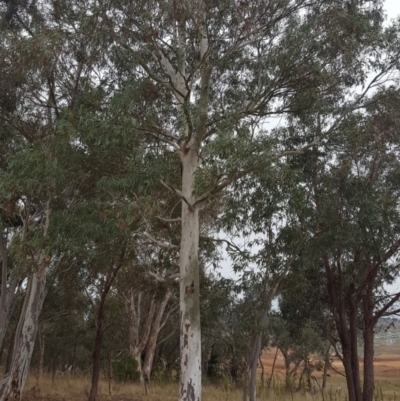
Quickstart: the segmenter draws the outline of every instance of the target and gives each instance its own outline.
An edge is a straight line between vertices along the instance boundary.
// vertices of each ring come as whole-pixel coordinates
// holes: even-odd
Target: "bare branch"
[[[399,301],[400,297],[400,291],[392,296],[392,299],[378,311],[375,313],[374,317],[374,321],[377,322],[379,318],[383,316],[385,314],[391,314],[391,313],[389,310],[395,303]],[[392,313],[396,313],[398,312],[394,311]]]
[[[145,132],[158,140],[170,145],[171,146],[176,150],[178,150],[180,149],[178,145],[174,142],[166,138],[166,137],[170,137],[170,136],[164,133],[159,133],[163,136],[161,136],[153,132],[152,130],[146,129],[141,128],[142,131],[146,131]],[[171,137],[174,139],[177,139],[173,137]]]
[[[177,218],[171,219],[163,218],[159,216],[154,216],[159,220],[160,220],[164,222],[173,223],[181,222],[181,218]]]
[[[234,182],[245,176],[250,173],[253,169],[252,168],[248,168],[248,169],[243,170],[231,175],[230,177],[226,177],[226,178],[220,181],[212,188],[208,191],[203,194],[194,204],[193,207],[199,206],[209,198],[214,195],[215,195]]]
[[[216,242],[223,242],[227,244],[230,247],[234,249],[239,252],[243,252],[242,251],[238,246],[231,242],[225,239],[222,239],[210,237],[202,235],[200,235],[201,240],[202,239],[205,239]]]
[[[145,273],[156,279],[156,281],[163,283],[167,282],[168,281],[174,281],[178,279],[179,279],[179,274],[174,274],[167,276],[162,276],[154,272],[150,271],[149,271]]]
[[[142,233],[142,235],[149,239],[152,243],[162,248],[172,250],[178,250],[179,248],[179,246],[167,243],[167,242],[158,241],[157,239],[148,233]]]
[[[160,183],[168,189],[173,192],[181,198],[188,206],[190,211],[193,211],[197,203],[197,202],[193,205],[189,203],[187,199],[182,195],[181,191],[167,184],[162,180],[160,180]]]
[[[182,195],[181,191],[169,185],[162,180],[160,180],[160,183],[169,190],[171,191],[180,197],[182,197]]]

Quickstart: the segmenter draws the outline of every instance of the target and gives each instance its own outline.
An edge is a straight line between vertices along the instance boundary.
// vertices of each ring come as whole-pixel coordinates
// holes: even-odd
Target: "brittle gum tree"
[[[15,262],[28,276],[25,298],[15,336],[13,356],[9,371],[0,382],[0,397],[2,401],[20,399],[27,378],[43,303],[47,292],[46,283],[49,272],[56,270],[58,261],[52,246],[57,238],[54,217],[60,209],[72,207],[86,177],[79,176],[73,169],[73,154],[84,153],[79,146],[77,119],[79,110],[86,109],[90,103],[92,116],[101,109],[100,96],[95,97],[93,79],[97,83],[99,63],[104,68],[104,43],[96,28],[102,32],[94,11],[89,9],[89,4],[74,0],[63,2],[41,2],[3,3],[0,10],[0,51],[5,74],[1,83],[7,91],[1,95],[0,116],[2,128],[1,144],[7,151],[7,158],[3,157],[0,175],[0,199],[14,208],[13,215],[20,213],[22,222],[13,236],[13,249],[17,248]],[[68,120],[74,128],[68,137],[61,134],[61,125]],[[70,149],[60,158],[61,144]],[[8,246],[2,253],[10,251]]]
[[[379,1],[365,2],[282,0],[271,2],[259,0],[245,1],[228,0],[220,1],[199,0],[153,1],[119,1],[111,3],[103,17],[110,30],[115,58],[123,81],[120,87],[130,88],[132,95],[131,115],[133,124],[156,143],[164,143],[166,154],[177,153],[181,166],[181,182],[178,188],[161,176],[161,184],[177,195],[181,202],[180,283],[180,306],[181,378],[179,393],[179,400],[201,400],[201,341],[199,295],[199,265],[198,258],[200,223],[199,214],[203,206],[247,174],[266,169],[280,154],[273,147],[269,137],[261,131],[265,118],[307,109],[315,100],[315,88],[320,94],[336,93],[361,64],[357,58],[371,39],[372,32],[376,32],[381,21]],[[308,148],[308,144],[300,149],[283,150],[282,155],[302,153]]]

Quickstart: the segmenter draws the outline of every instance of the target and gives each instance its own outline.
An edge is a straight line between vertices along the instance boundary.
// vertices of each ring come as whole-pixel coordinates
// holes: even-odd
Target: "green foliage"
[[[134,381],[138,381],[140,378],[140,373],[138,370],[138,364],[136,360],[131,356],[125,356],[124,358],[114,361],[113,366],[113,371],[115,380],[121,382]]]

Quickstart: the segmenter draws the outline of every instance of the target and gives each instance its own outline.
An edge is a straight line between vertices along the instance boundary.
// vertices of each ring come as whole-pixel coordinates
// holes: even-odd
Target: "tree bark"
[[[327,280],[327,288],[330,300],[330,304],[336,327],[339,337],[343,355],[342,360],[345,372],[349,401],[361,401],[361,389],[360,385],[357,346],[357,311],[352,296],[353,292],[350,287],[347,292],[347,299],[342,298],[343,291],[340,264],[337,265],[337,283],[327,255],[323,258]],[[349,313],[346,315],[345,301],[349,307]],[[353,343],[355,340],[355,347]]]
[[[39,317],[46,293],[45,289],[46,277],[46,266],[45,257],[41,257],[38,271],[33,273],[29,279],[28,286],[16,333],[14,347],[12,362],[10,370],[0,383],[1,394],[0,401],[15,401],[20,400],[27,377],[36,337],[38,326]]]
[[[182,170],[182,211],[181,217],[182,221],[180,255],[180,313],[181,317],[180,336],[181,371],[179,397],[179,401],[201,401],[201,336],[199,290],[199,264],[198,257],[199,235],[199,212],[198,207],[194,206],[195,200],[194,192],[195,176],[198,164],[198,146],[193,139],[181,152]]]
[[[289,356],[286,352],[284,353],[282,352],[284,358],[285,372],[285,386],[287,390],[291,390],[292,385],[291,384],[290,363]]]
[[[100,364],[101,348],[104,330],[105,306],[106,294],[107,294],[104,290],[101,297],[97,315],[96,320],[96,332],[93,356],[92,373],[91,388],[88,401],[97,401],[98,385],[100,374]]]
[[[304,356],[304,362],[305,370],[307,381],[308,388],[311,393],[312,390],[311,371],[310,366],[308,352],[306,352]]]
[[[277,346],[272,366],[271,373],[271,374],[268,381],[267,388],[270,389],[271,383],[273,378],[275,366],[277,358],[278,352],[279,352],[279,348]]]
[[[107,277],[102,289],[98,311],[96,319],[96,331],[94,348],[93,355],[92,375],[91,386],[89,397],[88,401],[97,401],[98,385],[100,374],[100,365],[101,347],[103,338],[105,321],[105,304],[107,295],[116,276],[122,264],[123,259],[125,250],[123,250],[121,256],[121,260],[119,265],[111,268],[108,272]]]
[[[165,310],[165,309],[172,294],[171,290],[167,290],[167,291],[159,307],[158,311],[152,324],[150,333],[145,351],[145,356],[142,370],[144,378],[148,381],[150,381],[152,368],[157,342],[158,335],[161,328],[162,320]]]
[[[246,368],[244,371],[242,387],[242,401],[247,401],[248,399],[249,394],[248,390],[249,378],[249,370]]]
[[[45,349],[45,336],[39,331],[41,331],[39,326],[38,330],[39,342],[39,363],[37,381],[38,388],[42,380],[43,376],[44,353]]]
[[[108,373],[108,382],[109,396],[112,397],[113,395],[113,353],[111,349],[109,356]]]
[[[140,379],[142,383],[144,379],[143,370],[142,355],[148,342],[152,326],[155,310],[155,298],[151,296],[150,304],[146,313],[147,317],[141,332],[141,322],[143,299],[143,295],[141,291],[137,296],[137,302],[135,302],[135,295],[131,289],[128,299],[127,297],[127,305],[129,317],[129,349],[130,355],[134,357],[138,364],[138,369],[140,373]]]
[[[256,337],[255,345],[253,350],[251,363],[250,366],[250,376],[249,391],[250,401],[256,401],[257,393],[256,395],[257,387],[257,367],[258,361],[261,351],[261,335],[259,332]]]
[[[324,362],[323,374],[321,391],[324,392],[326,388],[328,371],[329,366],[330,362],[330,357],[329,353],[331,346],[331,345],[328,339],[327,343],[326,350],[325,348]]]
[[[374,385],[374,368],[373,364],[374,356],[374,324],[371,318],[370,320],[367,315],[364,320],[365,321],[364,326],[363,334],[364,342],[364,372],[363,395],[363,401],[373,401]],[[372,309],[371,312],[372,315]]]
[[[10,287],[7,292],[8,268],[8,260],[7,255],[6,242],[3,235],[2,227],[0,225],[0,252],[2,272],[1,275],[0,303],[0,349],[3,349],[3,345],[4,339],[7,329],[10,318],[15,297],[15,292],[17,285],[17,278],[12,279]]]
[[[360,379],[359,359],[358,354],[358,341],[357,314],[357,307],[354,303],[353,299],[349,297],[349,301],[350,311],[349,315],[350,337],[351,374],[353,375],[353,380],[355,391],[357,401],[362,401],[362,395]]]

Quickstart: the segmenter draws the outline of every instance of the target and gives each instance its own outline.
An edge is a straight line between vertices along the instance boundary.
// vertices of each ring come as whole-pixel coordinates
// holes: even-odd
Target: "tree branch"
[[[162,276],[154,272],[150,271],[149,271],[145,273],[156,279],[156,281],[163,283],[170,281],[174,281],[178,279],[179,279],[179,274],[173,274],[166,277],[164,276]]]
[[[239,252],[243,252],[242,251],[238,246],[231,242],[225,239],[222,239],[210,237],[202,235],[200,235],[201,240],[202,239],[205,239],[216,242],[224,242],[230,247],[234,249]]]
[[[168,189],[180,197],[188,206],[190,211],[193,211],[195,207],[197,202],[193,205],[189,203],[187,199],[182,195],[181,191],[167,184],[162,180],[160,180],[160,183]]]
[[[300,155],[305,153],[305,151],[314,146],[319,144],[320,142],[319,138],[311,143],[304,146],[304,147],[293,150],[290,150],[284,151],[276,155],[275,156],[276,159],[278,159],[285,156],[296,155]]]
[[[154,237],[148,233],[142,233],[142,235],[149,239],[152,243],[162,248],[172,250],[179,250],[179,246],[167,243],[168,242],[163,242],[159,241]]]
[[[181,222],[181,218],[177,218],[171,219],[163,218],[160,216],[155,216],[157,219],[164,222],[173,223]]]

